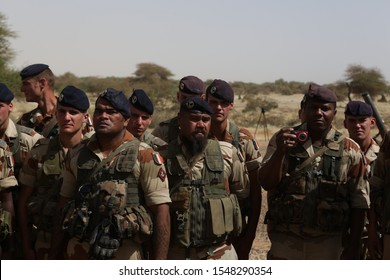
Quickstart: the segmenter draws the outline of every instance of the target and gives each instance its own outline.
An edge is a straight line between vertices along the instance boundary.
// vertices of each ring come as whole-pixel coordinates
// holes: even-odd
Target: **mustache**
[[[196,134],[199,133],[206,134],[206,130],[204,129],[199,128],[197,129],[196,129],[194,133]]]

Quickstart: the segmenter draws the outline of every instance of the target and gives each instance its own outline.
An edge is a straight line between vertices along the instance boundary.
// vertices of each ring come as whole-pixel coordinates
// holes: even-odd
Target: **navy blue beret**
[[[129,101],[133,106],[142,111],[145,112],[150,115],[153,115],[154,109],[153,103],[147,95],[145,91],[141,89],[137,89],[135,90],[134,90],[132,95],[129,99]]]
[[[231,86],[225,81],[217,79],[216,79],[207,87],[206,92],[207,96],[211,95],[216,98],[232,103],[234,100],[234,92]]]
[[[184,93],[191,94],[200,95],[204,93],[204,84],[202,80],[195,76],[186,76],[182,78],[179,83],[179,91],[183,92]]]
[[[49,68],[49,66],[45,64],[33,64],[24,68],[20,73],[21,78],[22,80],[32,76],[35,76],[39,74],[45,70]]]
[[[90,105],[89,100],[85,92],[78,88],[71,85],[69,85],[64,88],[61,92],[58,98],[58,103],[64,106],[68,106],[76,109],[82,112],[86,112],[88,109]]]
[[[185,99],[187,100],[182,101],[180,108],[180,112],[184,112],[182,111],[189,112],[199,114],[205,114],[212,115],[213,111],[212,109],[207,102],[203,99],[197,96],[190,96],[192,97]]]
[[[373,114],[373,112],[372,107],[368,104],[364,102],[360,101],[351,101],[346,105],[345,114],[345,115],[356,116],[372,116]]]
[[[14,94],[12,92],[5,84],[1,83],[0,84],[0,101],[9,104],[14,98]]]
[[[311,99],[315,101],[326,103],[336,103],[337,101],[337,97],[336,93],[329,89],[323,86],[313,83],[309,84],[309,88],[302,101],[304,104],[307,100]]]
[[[130,117],[130,113],[129,102],[127,98],[123,92],[112,88],[108,88],[102,92],[99,96],[97,100],[101,98],[110,102],[113,108],[120,112],[125,118],[129,118]]]

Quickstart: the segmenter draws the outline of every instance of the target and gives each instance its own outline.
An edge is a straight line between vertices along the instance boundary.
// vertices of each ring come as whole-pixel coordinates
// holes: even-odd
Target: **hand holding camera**
[[[293,134],[296,135],[296,141],[303,144],[304,143],[307,141],[309,136],[308,135],[308,131],[304,130],[293,130],[289,132],[291,133],[289,134]]]

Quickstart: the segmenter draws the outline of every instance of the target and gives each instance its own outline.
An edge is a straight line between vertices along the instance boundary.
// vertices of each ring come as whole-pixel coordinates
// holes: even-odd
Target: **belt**
[[[197,255],[199,259],[208,259],[206,258],[211,257],[214,255],[220,250],[217,249],[226,245],[231,246],[225,241],[219,243],[210,245],[206,245],[198,247],[190,247],[184,248],[185,252],[185,258],[188,260],[192,259],[191,258],[191,254],[193,251]]]

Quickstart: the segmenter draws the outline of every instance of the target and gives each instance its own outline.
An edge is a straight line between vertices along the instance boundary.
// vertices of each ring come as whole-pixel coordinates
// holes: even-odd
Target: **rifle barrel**
[[[361,94],[364,100],[367,104],[371,105],[373,112],[373,116],[375,117],[377,126],[382,137],[384,137],[387,131],[387,130],[384,124],[384,121],[380,115],[369,93],[367,92],[365,92]]]

